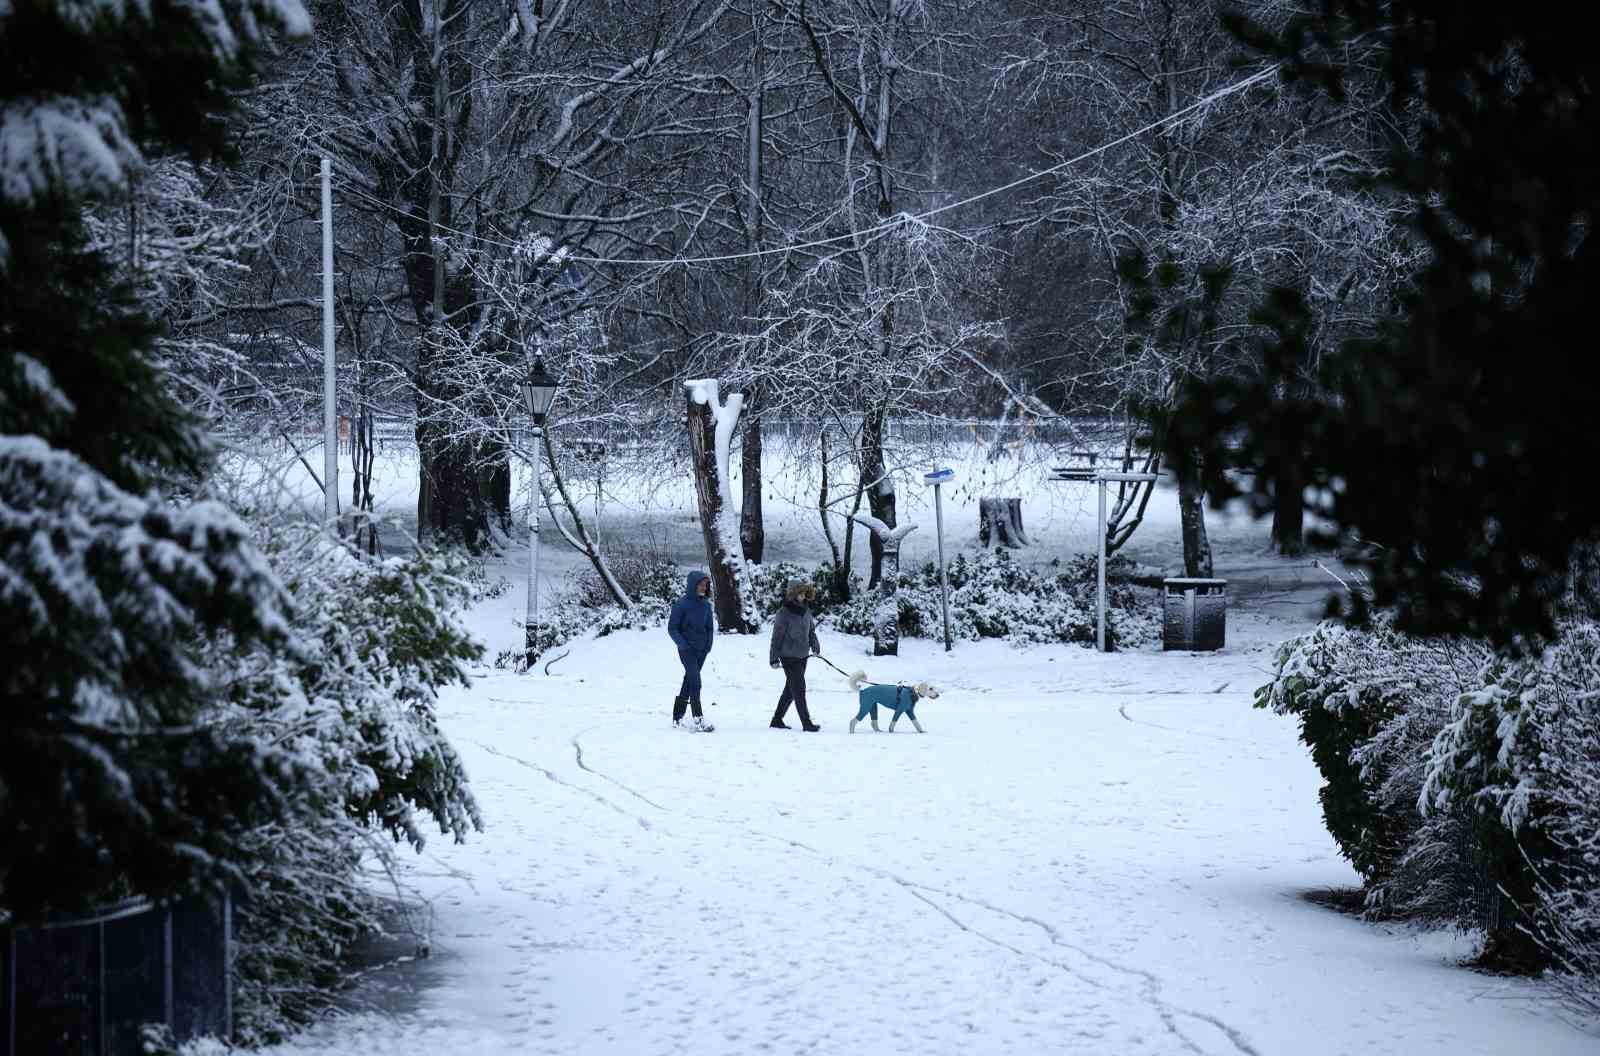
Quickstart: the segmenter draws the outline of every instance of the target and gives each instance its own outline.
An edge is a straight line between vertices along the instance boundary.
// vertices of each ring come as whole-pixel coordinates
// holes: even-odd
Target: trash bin
[[[1226,606],[1226,580],[1206,578],[1170,578],[1164,580],[1164,608],[1163,649],[1198,651],[1221,649],[1225,644]]]

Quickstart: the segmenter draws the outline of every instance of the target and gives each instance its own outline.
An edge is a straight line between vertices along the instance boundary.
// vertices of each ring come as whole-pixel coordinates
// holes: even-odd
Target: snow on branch
[[[860,512],[849,515],[851,519],[872,531],[879,539],[887,544],[893,544],[897,546],[902,539],[918,526],[914,523],[905,523],[892,528],[880,519],[869,514]]]
[[[141,154],[126,133],[126,121],[119,103],[108,97],[85,99],[59,96],[40,100],[16,100],[0,105],[0,203],[16,208],[28,208],[56,194],[72,198],[113,192],[126,183],[128,172],[138,166]]]

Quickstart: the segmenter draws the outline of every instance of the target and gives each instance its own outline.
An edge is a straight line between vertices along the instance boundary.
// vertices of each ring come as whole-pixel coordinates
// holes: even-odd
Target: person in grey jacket
[[[809,582],[795,581],[786,590],[785,599],[774,620],[769,655],[770,667],[783,669],[785,684],[770,724],[772,728],[789,729],[783,720],[792,702],[805,732],[817,732],[821,727],[811,721],[806,702],[805,670],[809,655],[820,655],[820,645],[815,632],[815,621],[806,604],[815,599],[815,589]]]

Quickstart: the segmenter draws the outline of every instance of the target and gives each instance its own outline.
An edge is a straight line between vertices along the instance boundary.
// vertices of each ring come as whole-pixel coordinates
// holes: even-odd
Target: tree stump
[[[718,630],[753,634],[761,622],[749,604],[750,594],[745,588],[743,558],[737,544],[737,526],[725,506],[728,496],[727,438],[733,433],[731,426],[722,431],[719,443],[718,418],[729,415],[736,421],[742,406],[742,396],[732,393],[725,402],[719,400],[716,382],[710,379],[687,383],[687,419],[691,458],[707,562],[707,572],[713,582],[711,594]]]
[[[980,543],[985,546],[993,545],[1017,548],[1029,544],[1022,523],[1021,497],[1007,497],[1003,498],[980,498],[980,514],[979,535]]]

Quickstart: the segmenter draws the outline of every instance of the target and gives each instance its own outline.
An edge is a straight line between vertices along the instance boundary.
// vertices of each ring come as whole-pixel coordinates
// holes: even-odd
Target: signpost
[[[1102,652],[1106,651],[1106,519],[1107,487],[1108,482],[1137,483],[1156,481],[1159,475],[1154,473],[1097,470],[1093,466],[1052,467],[1050,479],[1064,481],[1093,481],[1099,484],[1097,528],[1097,649]]]
[[[952,645],[949,616],[948,594],[943,547],[941,485],[952,482],[955,476],[953,469],[945,467],[924,474],[924,481],[934,487],[935,493],[937,554],[941,589],[941,603],[944,644],[945,651],[951,651]]]

